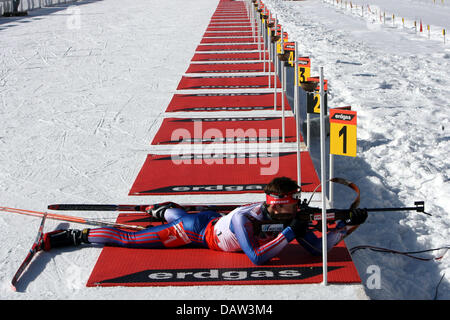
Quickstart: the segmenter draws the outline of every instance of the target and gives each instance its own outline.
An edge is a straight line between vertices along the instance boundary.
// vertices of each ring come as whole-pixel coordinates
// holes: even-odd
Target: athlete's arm
[[[295,238],[294,233],[290,227],[285,228],[275,239],[260,246],[254,231],[252,222],[245,215],[237,214],[232,217],[230,228],[231,227],[239,243],[241,248],[254,264],[259,265],[264,263],[279,254],[282,249],[291,241]]]
[[[331,250],[334,246],[344,239],[348,234],[354,231],[354,227],[348,226],[342,221],[338,221],[337,228],[327,233],[327,251]],[[297,238],[297,241],[309,252],[313,255],[322,255],[322,237],[318,237],[312,232],[307,232],[305,236],[301,238]]]

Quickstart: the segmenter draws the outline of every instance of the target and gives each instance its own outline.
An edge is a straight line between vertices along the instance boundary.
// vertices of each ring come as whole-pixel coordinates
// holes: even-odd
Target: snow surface
[[[49,203],[144,203],[166,201],[166,197],[128,197],[128,192],[151,147],[150,142],[162,122],[163,114],[219,1],[213,0],[108,0],[104,1],[83,1],[30,11],[29,16],[21,18],[0,18],[0,205],[35,210],[45,210]],[[393,25],[387,13],[385,23],[366,12],[364,17],[355,10],[316,0],[296,1],[277,1],[265,0],[266,4],[277,17],[291,40],[298,40],[300,53],[311,57],[314,75],[322,65],[329,83],[329,102],[331,106],[351,105],[358,113],[358,158],[336,157],[335,174],[355,182],[361,189],[361,207],[410,206],[417,200],[425,200],[425,207],[432,217],[413,212],[371,213],[366,223],[346,239],[347,247],[366,244],[404,251],[430,249],[449,245],[449,154],[450,45],[437,34],[416,34],[412,25]],[[8,288],[11,278],[33,241],[39,224],[38,219],[17,215],[0,214],[0,299],[342,299],[434,299],[440,278],[444,275],[436,299],[450,299],[450,254],[439,261],[424,262],[401,256],[361,250],[353,255],[363,286],[286,285],[282,286],[228,286],[116,288],[86,288],[85,284],[101,250],[97,247],[69,250],[60,250],[39,254],[22,278],[16,294]],[[449,5],[415,0],[389,2],[373,0],[367,4],[413,21],[418,18],[438,28],[448,28]],[[177,196],[176,202],[205,202],[256,201],[253,195],[232,196]],[[354,195],[337,187],[335,202],[338,207],[347,207]],[[380,269],[381,287],[373,290],[367,286],[374,266]],[[53,221],[47,221],[46,231],[69,225]],[[115,217],[109,213],[93,212],[92,217]],[[423,256],[438,256],[442,251]],[[314,147],[312,153],[317,159],[317,151]]]

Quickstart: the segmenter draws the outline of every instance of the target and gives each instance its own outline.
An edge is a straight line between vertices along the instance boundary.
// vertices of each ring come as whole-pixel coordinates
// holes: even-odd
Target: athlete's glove
[[[355,225],[359,225],[363,223],[364,223],[368,216],[368,213],[366,209],[362,208],[354,208],[356,209],[351,209],[349,212],[349,218],[345,221],[347,225],[353,226]]]
[[[159,219],[157,220],[165,221],[164,216],[164,214],[167,209],[174,208],[182,208],[181,206],[175,203],[171,202],[165,202],[163,203],[155,204],[151,206],[147,207],[145,211],[153,217]]]
[[[294,218],[289,226],[292,230],[294,232],[295,236],[296,239],[301,238],[303,238],[308,230],[308,222],[302,221],[297,217],[295,218]]]

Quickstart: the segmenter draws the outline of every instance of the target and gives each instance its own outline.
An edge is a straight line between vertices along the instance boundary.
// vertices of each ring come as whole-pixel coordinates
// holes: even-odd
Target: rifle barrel
[[[367,208],[365,209],[369,212],[379,211],[377,212],[386,211],[404,211],[411,210],[418,211],[423,208],[419,207],[391,207],[389,208]]]

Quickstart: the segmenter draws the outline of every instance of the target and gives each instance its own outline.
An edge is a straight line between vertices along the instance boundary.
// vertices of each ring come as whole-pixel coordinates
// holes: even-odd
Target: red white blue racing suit
[[[261,222],[271,220],[263,201],[239,207],[224,216],[214,211],[205,211],[194,214],[190,214],[179,208],[166,209],[165,218],[168,223],[158,226],[150,227],[144,230],[136,232],[127,232],[119,229],[107,227],[91,229],[88,236],[88,241],[93,243],[134,248],[165,248],[186,246],[187,247],[203,247],[221,251],[234,252],[243,251],[255,265],[260,265],[278,255],[283,248],[296,237],[289,226],[275,232],[261,232]],[[296,239],[304,248],[314,255],[322,254],[322,240],[312,232],[308,232],[303,239]],[[344,222],[339,222],[336,229],[328,232],[327,243],[328,250],[341,241],[348,231]]]

